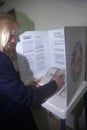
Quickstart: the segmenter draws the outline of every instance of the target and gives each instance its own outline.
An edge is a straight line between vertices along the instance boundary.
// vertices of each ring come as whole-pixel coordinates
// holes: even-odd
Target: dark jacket
[[[29,87],[25,87],[24,83],[21,80],[18,76],[16,72],[12,63],[12,62],[8,56],[3,53],[0,52],[0,127],[2,126],[6,128],[17,129],[17,128],[26,129],[30,130],[28,129],[34,130],[38,129],[33,117],[30,107],[33,106],[39,105],[44,102],[47,98],[51,96],[56,92],[57,88],[56,82],[54,81],[52,81],[45,85],[41,87],[34,89],[36,88]]]

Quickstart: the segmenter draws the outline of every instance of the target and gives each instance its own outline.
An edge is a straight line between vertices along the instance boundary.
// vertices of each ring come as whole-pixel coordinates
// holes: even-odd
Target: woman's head
[[[12,37],[19,28],[19,24],[14,17],[13,17],[7,13],[3,12],[5,13],[0,13],[0,51],[3,51],[4,47],[11,42],[12,41],[10,41]]]

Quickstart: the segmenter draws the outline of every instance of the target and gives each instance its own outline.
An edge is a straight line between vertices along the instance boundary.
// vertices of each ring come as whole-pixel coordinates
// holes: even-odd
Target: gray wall
[[[24,14],[33,22],[35,26],[35,30],[41,30],[56,29],[64,26],[66,25],[70,26],[69,25],[75,26],[73,25],[82,25],[87,26],[87,0],[6,0],[6,4],[1,7],[0,6],[0,10],[8,11],[9,10],[13,8],[15,8],[16,11]]]

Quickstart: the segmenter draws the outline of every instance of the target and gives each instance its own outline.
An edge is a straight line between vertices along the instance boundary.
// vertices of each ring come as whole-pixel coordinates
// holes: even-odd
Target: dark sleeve
[[[41,86],[37,89],[35,91],[36,95],[38,95],[38,103],[41,104],[44,102],[50,97],[56,93],[58,89],[57,85],[55,81],[50,81],[50,82],[43,86]]]
[[[24,83],[22,82],[20,78],[18,78],[18,77],[11,61],[8,57],[4,55],[0,55],[0,88],[2,93],[10,99],[15,101],[16,102],[20,104],[32,105],[41,104],[43,102],[54,93],[57,89],[57,87],[55,81],[53,81],[43,86],[36,89],[34,89],[31,87],[25,87]]]

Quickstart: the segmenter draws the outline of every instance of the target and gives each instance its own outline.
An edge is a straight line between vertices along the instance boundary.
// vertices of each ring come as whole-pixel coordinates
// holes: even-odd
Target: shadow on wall
[[[20,31],[22,32],[27,31],[31,31],[35,29],[35,27],[34,22],[27,17],[26,14],[25,14],[21,12],[16,12],[15,10],[16,18],[19,22],[20,24]]]

